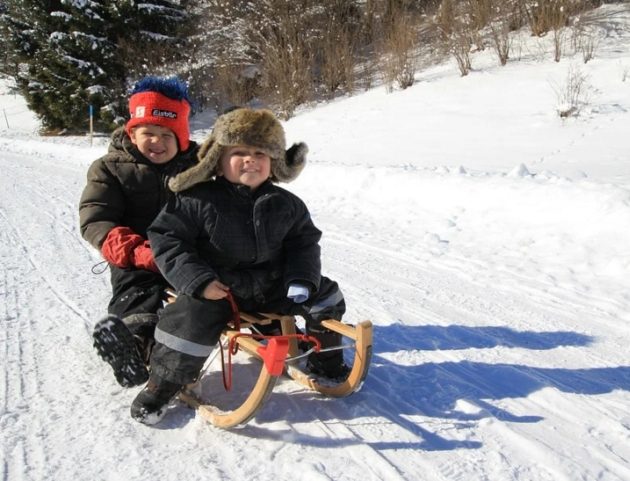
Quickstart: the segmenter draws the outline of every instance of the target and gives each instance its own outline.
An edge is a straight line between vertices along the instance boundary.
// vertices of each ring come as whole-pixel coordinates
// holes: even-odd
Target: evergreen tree
[[[122,67],[115,57],[115,45],[108,37],[107,32],[113,19],[105,1],[93,1],[81,2],[60,1],[56,9],[50,11],[45,27],[47,37],[32,57],[27,74],[19,76],[18,81],[26,95],[32,109],[40,115],[45,127],[52,129],[85,130],[88,125],[88,106],[92,105],[97,115],[102,108],[112,110],[110,105],[120,94]],[[104,122],[112,121],[112,116],[97,116],[97,126],[105,127]]]
[[[15,63],[16,58],[13,51],[11,42],[9,41],[10,33],[8,26],[3,20],[7,13],[6,1],[0,1],[0,74],[13,76],[15,72],[12,67]]]
[[[33,54],[36,50],[41,41],[36,31],[33,27],[33,19],[41,17],[40,6],[40,2],[13,0],[4,0],[0,2],[0,32],[2,36],[2,42],[3,68],[2,72],[8,75],[17,76],[17,65],[26,57]]]
[[[188,11],[190,1],[146,0],[139,2],[135,0],[121,0],[116,3],[119,20],[115,28],[119,52],[128,68],[128,74],[136,77],[160,74],[168,76],[182,69],[188,57],[187,53],[189,46],[186,38],[189,33],[189,28],[194,18]]]
[[[52,131],[86,131],[88,126],[88,108],[92,106],[97,130],[107,130],[126,118],[126,90],[138,77],[147,73],[160,73],[151,69],[164,60],[169,48],[177,43],[177,29],[186,18],[183,8],[174,2],[159,0],[143,3],[132,0],[109,1],[105,0],[10,0],[4,3],[7,11],[2,22],[9,32],[10,40],[18,55],[21,65],[16,80],[31,109],[39,115],[45,129]]]

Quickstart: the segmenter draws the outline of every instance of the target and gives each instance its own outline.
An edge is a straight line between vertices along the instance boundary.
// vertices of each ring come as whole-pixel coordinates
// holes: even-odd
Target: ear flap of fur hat
[[[279,182],[290,182],[296,178],[297,178],[305,166],[306,162],[306,156],[308,152],[308,148],[306,144],[302,142],[292,145],[286,152],[283,160],[272,160],[272,180]]]
[[[198,162],[197,164],[182,172],[169,180],[169,188],[174,192],[180,192],[188,189],[197,184],[210,180],[216,176],[216,172],[222,151],[222,147],[217,144],[212,132],[201,146],[197,154]]]
[[[212,132],[202,145],[198,154],[198,164],[170,180],[169,185],[172,191],[180,192],[200,183],[210,180],[218,174],[219,164],[224,147],[240,145],[246,145],[258,147],[268,154],[271,158],[271,180],[275,182],[290,182],[296,178],[305,166],[308,149],[305,143],[295,144],[287,151],[284,130],[280,123],[270,110],[258,110],[246,108],[239,108],[220,116],[215,123]]]

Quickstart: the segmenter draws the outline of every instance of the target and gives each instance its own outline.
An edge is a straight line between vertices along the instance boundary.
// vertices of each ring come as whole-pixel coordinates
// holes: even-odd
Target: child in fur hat
[[[163,309],[155,333],[156,342],[151,358],[151,375],[146,387],[138,394],[131,407],[131,417],[146,424],[152,424],[160,420],[168,403],[184,385],[195,381],[206,359],[219,340],[220,333],[232,316],[228,293],[235,301],[240,310],[297,314],[305,319],[308,333],[318,337],[324,348],[341,344],[341,336],[323,328],[319,322],[331,318],[340,319],[345,311],[344,298],[336,283],[320,274],[320,241],[321,233],[314,225],[305,204],[295,195],[274,184],[294,180],[304,167],[307,148],[302,142],[286,150],[285,134],[280,123],[270,111],[239,108],[219,117],[210,135],[200,148],[198,165],[172,179],[169,186],[176,193],[151,225],[148,233],[157,264],[167,280],[178,292],[177,300]],[[332,378],[347,377],[348,370],[340,350],[310,355],[310,371]]]
[[[84,238],[98,250],[109,263],[113,295],[108,308],[109,316],[97,323],[93,331],[94,344],[99,355],[112,366],[117,381],[125,387],[144,384],[148,378],[147,364],[157,318],[157,312],[163,305],[163,294],[167,283],[156,267],[147,237],[147,228],[171,195],[166,183],[170,178],[196,164],[197,145],[189,139],[189,116],[190,108],[186,85],[176,78],[145,77],[136,84],[129,99],[130,119],[125,126],[113,132],[108,153],[94,162],[87,172],[87,183],[81,197],[79,211],[81,232]]]

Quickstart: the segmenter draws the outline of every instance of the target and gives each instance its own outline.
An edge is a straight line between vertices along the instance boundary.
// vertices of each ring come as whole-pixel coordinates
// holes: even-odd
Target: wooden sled
[[[266,344],[244,334],[230,325],[223,332],[222,341],[232,341],[238,344],[239,352],[243,351],[256,359],[256,364],[260,363],[260,372],[252,390],[243,402],[231,410],[222,410],[202,399],[194,391],[203,379],[203,373],[197,383],[188,386],[179,396],[181,400],[199,412],[202,417],[219,428],[230,428],[244,424],[254,417],[273,390],[279,376],[285,374],[300,384],[312,390],[331,397],[342,397],[347,396],[360,389],[367,375],[372,353],[372,322],[364,321],[354,327],[335,320],[322,321],[323,326],[352,340],[354,345],[354,358],[350,372],[346,380],[337,384],[324,383],[302,371],[295,361],[300,355],[296,336],[295,318],[291,316],[280,316],[272,314],[253,315],[241,313],[241,329],[249,327],[253,324],[264,325],[279,319],[283,335],[268,337]]]

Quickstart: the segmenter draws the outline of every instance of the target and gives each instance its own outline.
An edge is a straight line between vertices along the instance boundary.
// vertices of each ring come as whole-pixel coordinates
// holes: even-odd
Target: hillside
[[[578,55],[554,63],[549,58],[549,39],[526,39],[520,59],[500,68],[489,50],[474,55],[475,70],[462,79],[452,61],[418,72],[414,87],[388,94],[384,87],[303,110],[285,124],[289,141],[305,140],[310,146],[309,166],[288,188],[302,197],[322,231],[323,272],[339,282],[348,301],[347,321],[371,319],[375,326],[374,359],[362,391],[342,400],[322,399],[282,379],[260,414],[246,426],[234,431],[216,430],[179,403],[172,407],[161,425],[151,428],[132,422],[127,411],[138,389],[122,390],[91,348],[91,330],[109,301],[109,275],[92,273],[101,256],[84,242],[79,234],[77,205],[89,163],[107,150],[105,138],[38,137],[36,121],[3,83],[0,100],[10,127],[0,123],[0,307],[0,480],[222,480],[453,481],[626,481],[630,479],[630,275],[630,14],[619,6],[604,6],[606,13],[616,12],[602,28],[595,58],[584,65]],[[587,76],[591,94],[578,117],[560,119],[554,87],[563,83],[572,64]],[[194,119],[194,137],[200,141],[210,128],[210,117]]]

